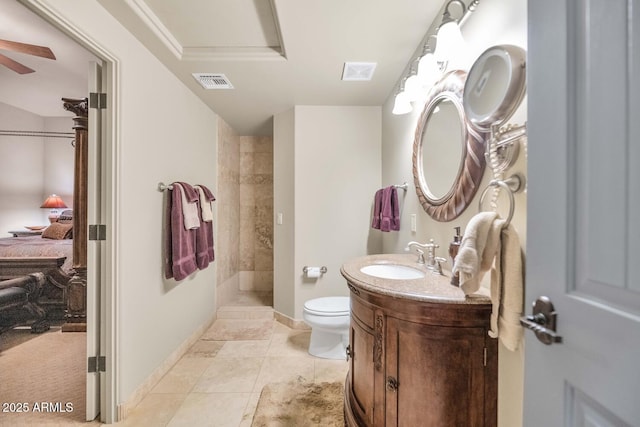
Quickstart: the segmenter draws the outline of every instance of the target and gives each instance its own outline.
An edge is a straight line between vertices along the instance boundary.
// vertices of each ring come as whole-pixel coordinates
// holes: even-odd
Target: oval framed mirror
[[[494,126],[500,127],[507,122],[519,106],[524,96],[526,89],[526,51],[520,47],[512,45],[498,45],[489,48],[482,53],[476,60],[469,71],[463,94],[463,103],[466,115],[470,123],[482,131],[488,131]]]
[[[485,166],[484,149],[485,133],[471,127],[466,117],[462,99],[467,72],[456,70],[448,73],[434,86],[430,92],[424,108],[416,126],[413,149],[413,176],[418,198],[425,211],[435,220],[445,222],[455,219],[467,208],[477,191],[481,182]]]

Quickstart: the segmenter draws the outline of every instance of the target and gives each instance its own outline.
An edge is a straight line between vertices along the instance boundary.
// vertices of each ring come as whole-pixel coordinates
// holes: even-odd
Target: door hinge
[[[102,109],[106,109],[107,107],[107,94],[105,93],[93,93],[93,92],[89,94],[89,107],[91,108]]]
[[[88,240],[101,241],[107,240],[106,239],[106,225],[102,224],[91,224],[90,226],[89,224]]]
[[[104,356],[96,356],[92,357],[88,357],[88,372],[90,373],[101,372],[106,372],[106,357]]]
[[[483,349],[483,366],[487,367],[487,349],[485,346]]]

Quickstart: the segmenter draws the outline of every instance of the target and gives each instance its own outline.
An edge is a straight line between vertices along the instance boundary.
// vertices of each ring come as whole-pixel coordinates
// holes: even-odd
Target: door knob
[[[562,337],[556,333],[556,329],[557,315],[549,298],[545,296],[540,296],[533,304],[533,310],[532,315],[520,317],[520,324],[524,327],[535,332],[537,339],[548,346],[554,343],[562,343]]]

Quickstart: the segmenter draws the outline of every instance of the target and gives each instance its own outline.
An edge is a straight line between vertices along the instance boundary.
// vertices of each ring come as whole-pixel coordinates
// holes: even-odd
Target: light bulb
[[[406,114],[412,111],[412,106],[410,101],[406,93],[403,91],[397,94],[395,98],[394,106],[391,114],[398,115]]]
[[[424,89],[427,89],[435,83],[438,79],[440,75],[440,71],[434,54],[429,52],[422,57],[419,61],[418,66],[418,77]]]
[[[445,23],[438,29],[437,38],[437,43],[435,53],[435,57],[437,61],[447,63],[452,58],[458,55],[464,47],[464,41],[458,25],[455,21],[450,21]]]

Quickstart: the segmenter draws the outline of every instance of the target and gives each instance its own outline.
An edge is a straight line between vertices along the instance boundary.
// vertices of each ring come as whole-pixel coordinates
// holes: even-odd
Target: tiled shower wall
[[[217,306],[222,306],[233,299],[239,290],[248,291],[273,291],[273,139],[269,137],[241,137],[223,120],[219,118],[218,171],[218,187],[216,196],[218,205],[217,232],[215,251],[217,266]]]
[[[240,281],[239,286],[240,290],[261,291],[273,292],[273,137],[240,137],[240,248],[239,259]]]
[[[230,126],[224,120],[218,119],[218,185],[216,197],[218,216],[216,220],[217,235],[215,243],[215,254],[217,266],[217,303],[218,307],[226,304],[237,292],[239,288],[239,247],[240,221],[239,217],[240,205],[240,138]]]

